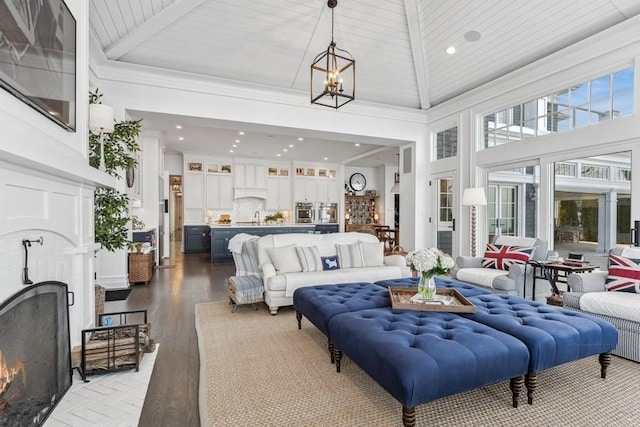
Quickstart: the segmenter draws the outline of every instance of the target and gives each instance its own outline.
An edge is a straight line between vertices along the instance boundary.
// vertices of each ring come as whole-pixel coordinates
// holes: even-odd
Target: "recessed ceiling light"
[[[289,147],[292,148],[294,147],[294,144],[289,144]]]
[[[456,53],[456,48],[454,46],[450,46],[446,49],[446,53],[450,55],[452,55]]]
[[[356,143],[355,146],[358,147],[360,146],[360,143]]]
[[[239,135],[243,135],[246,134],[242,131],[239,131],[238,133]]]
[[[184,139],[184,137],[179,137],[178,139],[181,141],[185,140]]]
[[[471,31],[469,31],[466,33],[464,35],[465,40],[469,42],[475,42],[481,39],[481,33],[477,31],[473,30]]]
[[[277,153],[277,157],[281,157],[281,154],[279,153]]]
[[[240,141],[241,140],[237,139],[236,138],[235,143],[240,143]]]
[[[324,157],[325,162],[327,159],[328,161],[328,157]]]
[[[300,138],[299,136],[298,141],[302,141],[305,139],[301,137]]]
[[[182,129],[182,126],[180,125],[176,125],[176,129]]]
[[[288,149],[286,148],[283,149],[284,152],[288,152]]]
[[[234,144],[231,146],[235,148],[238,146],[235,144]]]
[[[233,153],[235,151],[231,149],[231,150],[228,151],[231,153]]]

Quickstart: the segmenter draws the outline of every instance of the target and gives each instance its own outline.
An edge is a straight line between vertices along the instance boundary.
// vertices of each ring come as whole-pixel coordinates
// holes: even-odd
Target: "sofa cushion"
[[[322,271],[323,267],[319,252],[317,247],[313,246],[309,247],[295,247],[302,267],[302,271],[305,272]]]
[[[456,278],[457,279],[464,282],[476,284],[486,287],[492,288],[494,279],[501,276],[507,276],[508,272],[504,270],[500,270],[488,268],[467,268],[458,270]]]
[[[640,293],[640,259],[634,259],[611,253],[609,256],[609,263],[608,274],[605,283],[605,290],[612,291],[632,293]]]
[[[329,256],[321,257],[322,264],[322,268],[324,271],[331,270],[339,269],[340,268],[338,256],[336,255],[331,255],[333,256]]]
[[[621,292],[589,292],[581,295],[579,302],[580,310],[590,313],[604,315],[636,322],[640,322],[640,311],[638,308],[640,305],[640,295],[631,295]]]
[[[492,244],[488,243],[484,255],[482,265],[483,268],[497,269],[502,270],[508,270],[511,265],[516,264],[526,264],[530,259],[534,249],[533,247],[514,246],[506,245]]]
[[[296,250],[296,244],[280,247],[268,248],[267,251],[275,268],[279,273],[300,272],[303,270]]]
[[[361,253],[363,266],[368,267],[384,266],[384,245],[382,242],[374,243],[363,242],[359,242],[360,251]]]
[[[336,244],[336,251],[339,258],[340,265],[342,269],[349,268],[358,268],[363,267],[362,256],[358,242],[351,244]]]

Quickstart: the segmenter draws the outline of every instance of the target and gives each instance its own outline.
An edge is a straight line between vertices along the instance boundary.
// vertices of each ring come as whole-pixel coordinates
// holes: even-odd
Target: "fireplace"
[[[72,370],[71,366],[67,285],[60,282],[48,281],[26,287],[12,296],[0,305],[0,426],[37,426],[41,425],[72,384]]]

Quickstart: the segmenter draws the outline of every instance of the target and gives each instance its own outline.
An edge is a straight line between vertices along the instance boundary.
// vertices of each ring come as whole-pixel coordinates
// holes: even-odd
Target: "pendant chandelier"
[[[337,0],[330,0],[326,3],[331,10],[331,18],[332,22],[331,31],[331,42],[326,50],[316,56],[311,66],[311,103],[331,107],[336,109],[355,99],[355,61],[350,53],[345,50],[336,47],[334,40],[334,9],[337,4]]]

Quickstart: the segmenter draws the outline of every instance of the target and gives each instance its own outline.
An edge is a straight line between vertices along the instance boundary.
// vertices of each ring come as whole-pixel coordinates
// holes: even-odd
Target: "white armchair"
[[[640,293],[607,291],[605,285],[610,272],[597,270],[590,273],[574,273],[569,275],[567,280],[570,291],[563,295],[563,302],[565,308],[593,315],[608,321],[615,326],[619,334],[618,344],[613,354],[629,359],[640,362]],[[640,259],[640,248],[615,248],[610,250],[609,255],[619,256],[633,260],[630,265],[637,264]]]
[[[531,275],[531,268],[526,268],[525,264],[513,264],[506,270],[487,268],[482,268],[483,257],[458,256],[456,260],[456,265],[452,271],[452,276],[458,280],[487,288],[492,291],[499,293],[504,293],[512,295],[525,296],[524,288],[527,275]],[[535,238],[528,238],[500,235],[495,237],[493,243],[497,245],[503,245],[527,247],[534,247],[531,260],[545,260],[547,257],[547,242],[543,240]]]

